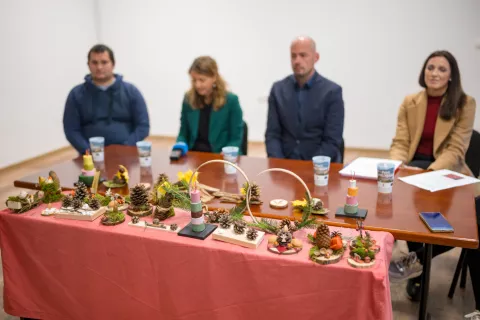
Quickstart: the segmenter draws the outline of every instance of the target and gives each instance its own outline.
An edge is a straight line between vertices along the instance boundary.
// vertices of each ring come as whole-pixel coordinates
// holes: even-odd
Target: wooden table
[[[359,190],[359,206],[369,210],[364,223],[365,229],[390,232],[396,239],[426,243],[422,297],[420,312],[420,319],[426,318],[426,307],[432,249],[432,244],[438,244],[466,248],[478,248],[478,239],[474,200],[475,187],[471,185],[432,193],[412,186],[398,180],[394,183],[393,193],[390,198],[377,192],[377,181],[358,179],[357,183]],[[349,179],[338,174],[342,164],[331,164],[329,187],[315,187],[313,179],[313,167],[311,161],[307,161],[261,158],[242,156],[237,163],[246,173],[251,181],[257,182],[261,188],[263,205],[251,207],[256,216],[275,218],[293,217],[291,204],[287,209],[277,210],[269,207],[270,200],[279,198],[288,200],[303,199],[305,191],[298,181],[284,173],[276,172],[268,173],[257,176],[259,172],[269,168],[283,168],[294,171],[305,181],[313,196],[322,199],[326,207],[330,209],[328,217],[318,217],[328,225],[352,228],[356,227],[356,219],[335,217],[335,210],[344,204]],[[111,179],[121,163],[129,169],[130,187],[139,182],[147,182],[153,184],[159,173],[166,173],[172,180],[176,181],[177,172],[196,168],[204,162],[213,159],[221,159],[220,155],[206,153],[190,152],[188,156],[174,162],[169,161],[169,150],[155,149],[152,154],[153,168],[140,168],[136,147],[110,146],[105,149],[105,163],[97,165],[97,169],[102,170],[102,177]],[[82,159],[78,158],[55,166],[37,174],[23,178],[14,182],[15,187],[35,189],[39,175],[47,176],[49,170],[54,170],[58,175],[64,189],[72,189],[82,168]],[[202,168],[199,178],[201,183],[229,192],[238,192],[244,181],[240,174],[231,176],[224,173],[223,164],[212,164]],[[455,229],[454,233],[445,234],[431,233],[418,216],[421,211],[440,211]],[[209,207],[231,207],[233,204],[225,204],[213,201]],[[395,177],[407,176],[418,172],[400,170]],[[126,193],[128,188],[120,191]]]

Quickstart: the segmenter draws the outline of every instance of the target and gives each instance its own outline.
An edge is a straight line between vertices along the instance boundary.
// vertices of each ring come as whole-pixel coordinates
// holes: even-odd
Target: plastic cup
[[[378,163],[377,166],[377,170],[378,192],[381,193],[386,193],[384,194],[392,193],[394,177],[394,171],[395,167],[393,163],[383,162],[385,163]]]
[[[141,168],[142,167],[150,167],[152,163],[151,152],[152,147],[152,143],[147,141],[137,141],[136,144],[139,156],[139,160]]]
[[[237,161],[239,152],[239,148],[237,147],[232,146],[228,146],[222,148],[223,157],[225,161],[228,161],[234,164],[237,164]],[[228,164],[224,164],[224,169],[226,174],[236,174],[237,171],[236,168]]]
[[[329,173],[331,158],[327,156],[316,156],[312,158],[314,169],[314,182],[316,186],[326,186],[328,185]]]
[[[104,151],[105,141],[104,137],[91,137],[89,140],[90,146],[90,150],[92,154],[93,160],[96,162],[103,162],[104,160]]]

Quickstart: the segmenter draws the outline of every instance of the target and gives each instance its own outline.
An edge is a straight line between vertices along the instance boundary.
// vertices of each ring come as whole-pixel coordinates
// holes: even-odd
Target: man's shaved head
[[[291,64],[294,75],[297,80],[301,86],[315,73],[314,65],[319,59],[319,55],[316,51],[316,46],[315,42],[312,38],[305,36],[300,36],[293,40],[290,47],[291,55]]]
[[[291,46],[291,47],[295,45],[296,44],[305,44],[309,45],[313,52],[316,52],[316,44],[314,40],[310,37],[306,36],[299,36],[292,41]]]

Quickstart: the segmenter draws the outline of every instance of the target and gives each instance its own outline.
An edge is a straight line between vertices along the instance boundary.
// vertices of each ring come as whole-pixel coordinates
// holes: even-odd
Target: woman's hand
[[[424,169],[417,167],[416,167],[405,165],[402,166],[403,169],[412,170],[419,171],[423,171]]]

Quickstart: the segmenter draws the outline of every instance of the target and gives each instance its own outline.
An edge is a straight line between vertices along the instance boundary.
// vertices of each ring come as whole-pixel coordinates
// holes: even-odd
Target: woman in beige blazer
[[[456,59],[447,51],[435,51],[427,58],[420,73],[419,84],[425,89],[417,93],[407,96],[402,103],[398,115],[396,134],[393,140],[390,151],[390,158],[397,160],[402,160],[406,168],[431,170],[448,169],[468,175],[472,174],[465,162],[465,155],[467,151],[472,133],[476,106],[474,99],[466,95],[462,89],[459,69]],[[407,286],[407,294],[413,301],[419,301],[421,292],[420,288],[424,247],[422,243],[407,242],[410,254],[391,263],[389,269],[391,281],[409,279]],[[442,253],[452,248],[443,246],[434,246],[432,257]]]
[[[446,51],[438,51],[433,53],[427,58],[420,74],[419,83],[425,90],[407,96],[399,109],[396,132],[390,150],[390,158],[402,161],[407,166],[431,170],[448,169],[469,175],[473,175],[465,163],[465,155],[468,148],[472,133],[476,107],[475,100],[464,93],[461,84],[459,68],[453,55]]]

